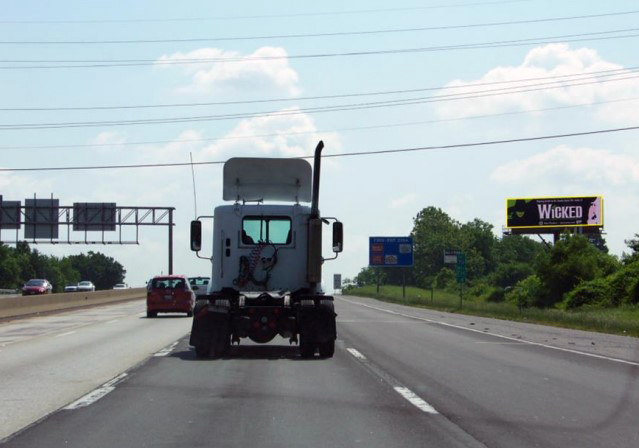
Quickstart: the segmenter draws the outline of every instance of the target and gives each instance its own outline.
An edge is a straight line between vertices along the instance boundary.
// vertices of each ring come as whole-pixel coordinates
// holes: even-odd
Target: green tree
[[[629,264],[639,260],[639,234],[635,234],[635,238],[627,240],[624,240],[625,244],[631,249],[631,254],[622,254],[622,259],[624,264]]]
[[[79,274],[80,280],[88,280],[93,282],[97,289],[110,289],[117,283],[123,282],[126,272],[123,266],[112,258],[98,252],[89,251],[86,255],[82,254],[68,257],[71,265]]]
[[[380,284],[384,284],[386,280],[386,273],[384,269],[380,268],[364,267],[360,272],[354,279],[353,282],[359,287],[378,284],[377,283],[378,274],[380,283]]]
[[[14,249],[0,243],[0,288],[7,289],[11,289],[19,287],[21,285],[20,276],[20,267]]]
[[[434,277],[444,266],[443,254],[445,249],[461,249],[460,230],[460,224],[438,208],[430,206],[420,211],[414,219],[414,225],[412,233],[414,241],[414,274],[419,286],[422,279]]]
[[[493,232],[493,225],[476,218],[472,221],[461,225],[460,230],[460,245],[466,256],[467,274],[470,279],[482,276],[492,271],[495,267],[495,247],[497,240]]]
[[[619,264],[615,258],[602,252],[595,247],[583,235],[567,236],[558,242],[550,251],[539,256],[536,268],[536,272],[544,287],[544,292],[540,305],[545,306],[551,306],[563,300],[565,294],[582,282],[592,280],[598,277],[609,275],[617,269]]]

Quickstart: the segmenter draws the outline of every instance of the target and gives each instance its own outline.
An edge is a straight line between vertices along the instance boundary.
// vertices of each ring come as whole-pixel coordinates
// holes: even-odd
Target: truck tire
[[[316,345],[314,340],[308,336],[300,334],[300,340],[299,347],[300,357],[306,359],[313,358],[315,353]]]
[[[209,351],[210,347],[207,345],[202,344],[200,345],[196,345],[195,348],[196,357],[200,359],[207,358],[209,355]]]
[[[335,340],[331,340],[318,344],[319,356],[322,358],[329,358],[333,357],[335,349]]]
[[[212,338],[209,352],[211,357],[215,358],[219,358],[227,354],[230,348],[230,336],[226,330],[226,328],[215,328],[214,334]]]

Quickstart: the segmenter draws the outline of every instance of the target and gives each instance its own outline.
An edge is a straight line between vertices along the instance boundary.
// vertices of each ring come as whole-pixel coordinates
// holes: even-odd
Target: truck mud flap
[[[316,343],[322,343],[336,340],[336,314],[334,310],[333,300],[321,299],[318,303],[311,306],[301,306],[298,317],[299,331],[303,338],[308,337]]]
[[[228,347],[230,338],[230,318],[229,309],[225,307],[219,307],[205,304],[200,306],[196,306],[189,343],[197,348],[203,348],[208,347],[213,355],[219,355],[221,351]]]

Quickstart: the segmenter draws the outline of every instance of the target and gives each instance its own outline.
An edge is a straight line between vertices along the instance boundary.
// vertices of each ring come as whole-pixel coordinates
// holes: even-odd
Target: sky
[[[351,279],[368,263],[368,237],[409,235],[417,212],[428,206],[438,207],[461,223],[477,218],[493,224],[495,235],[502,238],[506,198],[603,195],[606,239],[611,252],[619,256],[627,248],[624,242],[639,232],[639,154],[637,143],[639,120],[639,62],[637,56],[639,5],[632,1],[548,0],[493,1],[461,0],[456,2],[401,0],[391,3],[374,0],[342,2],[248,1],[223,2],[146,0],[109,2],[4,0],[0,22],[0,195],[7,200],[54,196],[63,206],[79,202],[116,202],[118,206],[175,207],[174,272],[192,276],[210,274],[210,262],[196,258],[189,248],[189,222],[197,215],[209,215],[222,201],[222,165],[106,169],[24,171],[32,168],[93,167],[224,161],[231,157],[309,157],[320,139],[325,143],[320,200],[321,213],[344,222],[344,252],[335,260],[324,263],[324,286],[330,291],[334,272]],[[95,250],[113,257],[125,266],[128,283],[136,287],[168,269],[167,228],[141,228],[138,246],[36,245],[42,253],[60,256]],[[371,153],[398,149],[420,149],[416,151]],[[4,240],[16,236],[6,230],[1,235]],[[323,255],[331,256],[328,241]],[[561,138],[537,138],[571,134]]]

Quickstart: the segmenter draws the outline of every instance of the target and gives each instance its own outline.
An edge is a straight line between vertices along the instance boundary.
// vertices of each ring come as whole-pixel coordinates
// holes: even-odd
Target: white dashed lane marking
[[[166,356],[172,352],[172,351],[178,343],[180,341],[177,341],[157,352],[152,356],[157,357],[162,357]]]
[[[405,387],[401,387],[397,386],[399,387],[394,387],[395,392],[396,391],[408,401],[422,411],[431,414],[438,414],[438,412],[429,404],[424,400],[409,389]]]
[[[435,410],[436,409],[409,389],[400,384],[397,380],[387,373],[381,370],[368,361],[366,357],[361,352],[354,348],[345,348],[353,357],[362,362],[362,365],[372,371],[393,388],[398,393],[409,402],[423,412],[430,414],[440,414]]]
[[[347,350],[351,355],[360,360],[366,360],[366,357],[357,350],[353,348],[347,348]]]
[[[69,331],[64,333],[59,334],[55,337],[62,337],[76,333],[76,332],[74,329],[73,331]]]
[[[72,410],[88,406],[94,403],[108,394],[114,390],[117,383],[121,382],[127,375],[127,373],[122,373],[103,385],[95,389],[89,393],[63,408],[65,410]]]

